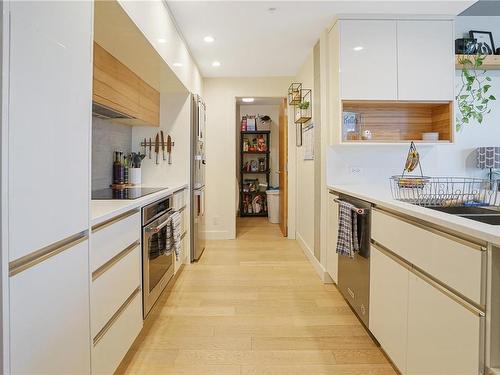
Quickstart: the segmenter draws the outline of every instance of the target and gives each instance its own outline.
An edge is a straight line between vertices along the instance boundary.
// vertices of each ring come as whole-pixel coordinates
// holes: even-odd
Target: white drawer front
[[[142,328],[143,324],[142,315],[142,294],[138,292],[131,302],[106,333],[96,344],[93,348],[92,365],[92,374],[113,374]]]
[[[108,226],[96,230],[92,232],[91,243],[91,271],[94,271],[112,258],[128,246],[135,241],[140,240],[141,236],[141,215],[139,211],[130,216],[124,218]]]
[[[137,244],[130,252],[93,280],[91,288],[91,317],[92,337],[95,337],[99,332],[117,311],[137,287],[141,285],[142,274],[141,251],[140,244]]]
[[[447,285],[477,303],[481,304],[482,278],[482,266],[485,253],[471,246],[401,220],[389,214],[374,210],[372,216],[372,238],[377,242]]]

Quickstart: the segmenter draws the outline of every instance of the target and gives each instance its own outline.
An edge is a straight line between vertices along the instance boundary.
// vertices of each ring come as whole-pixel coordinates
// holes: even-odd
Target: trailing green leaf
[[[462,86],[456,97],[458,105],[459,113],[456,119],[456,127],[457,131],[461,130],[465,124],[470,124],[471,120],[481,124],[484,120],[484,115],[491,113],[490,102],[496,100],[495,96],[486,94],[491,89],[491,84],[484,84],[484,82],[490,82],[493,80],[488,76],[486,76],[486,71],[479,68],[483,65],[486,55],[477,54],[472,56],[463,56],[459,58],[458,62],[462,67]]]

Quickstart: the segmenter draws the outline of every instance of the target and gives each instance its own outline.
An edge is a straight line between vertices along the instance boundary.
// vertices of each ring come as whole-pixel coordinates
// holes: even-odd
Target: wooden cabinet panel
[[[413,375],[441,375],[445,374],[462,375],[477,375],[480,369],[481,327],[483,319],[446,295],[424,280],[413,274],[409,276],[408,332],[407,373]]]
[[[90,374],[89,293],[88,252],[89,241],[84,241],[10,278],[10,344],[11,374]]]
[[[409,270],[376,248],[372,246],[371,250],[370,267],[370,311],[369,328],[393,362],[397,366],[401,373],[406,374],[407,334],[408,294]]]
[[[8,138],[8,169],[3,173],[8,173],[9,227],[9,260],[13,260],[87,229],[89,218],[89,201],[90,159],[89,150],[91,127],[91,66],[92,2],[21,2],[15,1],[10,3],[10,70]]]
[[[397,53],[396,20],[342,20],[340,30],[340,61],[341,99],[360,100],[397,100]],[[376,66],[382,68],[374,68]]]
[[[327,263],[326,267],[328,273],[334,282],[337,283],[338,281],[338,255],[336,252],[336,248],[338,232],[339,214],[339,207],[337,202],[335,202],[335,199],[338,199],[338,196],[330,193],[328,196],[328,225],[327,229],[328,233],[327,254]]]
[[[454,101],[454,88],[455,68],[453,22],[449,20],[399,20],[397,24],[398,64],[398,94],[399,100],[419,100]],[[422,64],[423,55],[430,60],[428,64]]]
[[[111,108],[135,118],[133,121],[125,120],[122,122],[134,125],[142,125],[159,126],[160,93],[150,86],[139,77],[132,71],[98,44],[94,42],[94,66],[93,89],[93,100],[97,103]]]

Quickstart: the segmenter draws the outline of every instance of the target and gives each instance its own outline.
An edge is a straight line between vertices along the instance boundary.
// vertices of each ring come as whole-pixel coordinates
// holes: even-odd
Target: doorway
[[[251,231],[257,231],[265,225],[273,225],[280,229],[283,236],[287,236],[287,203],[288,196],[287,159],[288,126],[286,98],[265,98],[237,97],[236,102],[236,155],[237,205],[236,235],[237,239]]]

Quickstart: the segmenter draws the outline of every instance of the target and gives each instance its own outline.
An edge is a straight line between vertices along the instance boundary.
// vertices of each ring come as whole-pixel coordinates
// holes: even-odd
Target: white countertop
[[[95,225],[110,219],[135,208],[139,208],[178,191],[188,187],[188,184],[179,184],[139,198],[131,200],[91,200],[91,226]],[[153,187],[151,186],[143,186],[146,187]]]
[[[334,191],[356,197],[360,199],[368,201],[378,206],[382,207],[429,222],[458,233],[494,244],[496,246],[500,246],[500,226],[491,225],[449,214],[411,204],[398,201],[392,198],[389,184],[386,186],[368,185],[329,185],[328,188]]]

